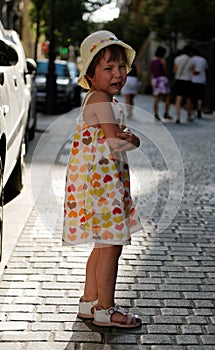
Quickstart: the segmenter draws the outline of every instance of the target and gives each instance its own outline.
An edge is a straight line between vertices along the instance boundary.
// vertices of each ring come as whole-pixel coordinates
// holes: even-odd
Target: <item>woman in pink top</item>
[[[158,114],[158,110],[159,106],[160,96],[165,96],[165,109],[164,118],[167,119],[172,119],[169,115],[168,113],[170,104],[170,94],[171,92],[168,77],[168,72],[167,70],[165,57],[164,57],[166,53],[166,49],[163,47],[159,46],[156,50],[155,52],[155,56],[152,61],[151,64],[152,86],[154,98],[154,115],[156,119],[157,120],[161,120]]]

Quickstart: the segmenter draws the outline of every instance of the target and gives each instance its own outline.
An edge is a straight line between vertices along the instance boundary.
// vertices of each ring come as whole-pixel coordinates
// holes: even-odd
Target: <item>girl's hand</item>
[[[117,132],[116,135],[120,140],[123,140],[120,143],[120,148],[116,150],[121,151],[128,151],[136,148],[139,147],[140,143],[140,142],[139,138],[128,129],[123,130],[125,131]]]

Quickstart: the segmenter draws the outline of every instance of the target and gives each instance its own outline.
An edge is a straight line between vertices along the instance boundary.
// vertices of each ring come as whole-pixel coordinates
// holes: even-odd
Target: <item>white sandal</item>
[[[79,310],[77,315],[79,318],[88,319],[93,319],[94,317],[94,308],[97,303],[97,300],[93,301],[85,302],[87,301],[82,301],[80,297],[79,304]]]
[[[124,328],[132,328],[139,327],[141,324],[141,320],[137,315],[133,315],[123,308],[117,305],[114,306],[107,309],[104,309],[98,305],[97,304],[94,308],[94,317],[93,324],[99,326],[112,326]],[[119,313],[123,315],[123,317],[120,322],[112,322],[111,318],[114,313]]]

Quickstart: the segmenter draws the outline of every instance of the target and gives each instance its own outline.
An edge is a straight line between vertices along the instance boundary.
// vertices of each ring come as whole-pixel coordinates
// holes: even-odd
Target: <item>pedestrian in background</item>
[[[168,77],[168,73],[167,68],[165,56],[166,54],[166,50],[164,47],[160,46],[156,49],[155,53],[155,57],[152,59],[151,66],[151,77],[152,87],[154,98],[154,104],[153,106],[155,119],[161,121],[158,110],[159,109],[159,105],[160,97],[163,96],[165,97],[165,106],[164,119],[171,119],[173,118],[169,116],[169,110],[171,98],[171,91]]]
[[[175,76],[174,90],[175,96],[176,121],[176,123],[181,123],[181,106],[183,97],[186,101],[186,105],[187,111],[188,121],[192,121],[192,104],[191,100],[192,92],[192,81],[191,83],[192,75],[192,64],[191,60],[192,46],[186,45],[180,54],[174,59],[173,72]]]
[[[127,111],[126,115],[128,118],[132,117],[134,101],[134,97],[138,94],[138,84],[139,86],[137,70],[135,64],[132,64],[131,71],[128,73],[126,82],[124,86],[121,91],[121,94],[124,95],[125,99],[126,107],[126,111]]]
[[[191,61],[192,73],[192,77],[191,79],[193,84],[192,87],[192,101],[197,110],[197,117],[200,118],[202,117],[202,108],[205,97],[205,89],[207,77],[208,64],[206,59],[204,57],[200,56],[198,49],[194,47],[192,50],[192,57]]]
[[[63,241],[71,245],[93,242],[95,245],[87,261],[84,293],[79,302],[78,317],[93,319],[93,323],[98,326],[114,326],[126,328],[133,328],[141,325],[141,319],[115,304],[114,298],[119,258],[121,254],[123,245],[131,244],[131,233],[140,231],[142,227],[130,195],[130,185],[128,161],[126,152],[140,146],[139,138],[134,134],[124,128],[124,117],[123,110],[114,96],[119,93],[125,82],[135,55],[135,51],[109,31],[102,30],[94,33],[87,37],[81,44],[81,50],[82,68],[78,80],[79,85],[89,90],[83,101],[80,114],[77,120],[77,128],[74,135],[67,170],[67,176],[65,192],[65,208]]]

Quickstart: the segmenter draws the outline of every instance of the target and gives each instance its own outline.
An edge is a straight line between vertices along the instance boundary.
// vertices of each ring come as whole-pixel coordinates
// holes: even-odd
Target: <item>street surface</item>
[[[91,321],[82,321],[76,317],[78,301],[83,289],[86,262],[91,246],[62,247],[61,240],[65,171],[70,145],[69,141],[74,129],[77,110],[60,116],[49,116],[39,115],[36,138],[32,142],[27,156],[23,192],[5,207],[3,259],[0,265],[1,278],[0,285],[0,350],[147,350],[215,350],[215,344],[215,154],[214,130],[215,126],[215,114],[203,115],[203,119],[197,119],[192,123],[187,123],[185,110],[183,113],[181,126],[171,122],[161,124],[154,121],[151,114],[153,100],[151,96],[140,95],[136,98],[134,116],[128,120],[129,127],[138,134],[141,140],[140,148],[129,153],[132,184],[132,194],[145,230],[133,236],[131,246],[124,247],[120,262],[116,293],[116,302],[140,315],[142,319],[142,327],[137,329],[109,329],[93,326]],[[171,106],[170,114],[174,116],[174,107]]]

